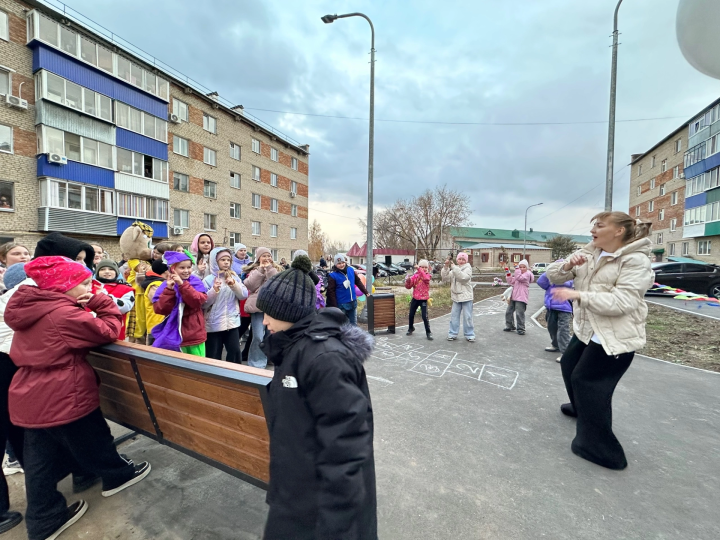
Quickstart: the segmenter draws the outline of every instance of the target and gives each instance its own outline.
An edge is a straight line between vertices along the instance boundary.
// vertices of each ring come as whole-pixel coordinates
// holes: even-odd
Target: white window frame
[[[230,153],[230,157],[233,159],[240,161],[241,159],[241,146],[235,143],[231,142],[229,143]]]
[[[654,178],[650,180],[650,189],[654,189],[656,186],[656,179]]]
[[[680,152],[682,149],[682,139],[677,139],[675,142],[675,152],[676,154]]]
[[[293,217],[297,217],[298,215],[298,205],[294,204],[291,204],[291,216]]]
[[[0,39],[9,42],[9,17],[8,13],[3,10],[0,10]],[[4,15],[5,20],[3,24],[2,17]]]
[[[241,219],[241,204],[232,202],[230,204],[230,218],[235,219]]]
[[[671,232],[675,232],[677,229],[677,218],[672,218],[670,221],[670,230]]]
[[[203,128],[204,130],[217,135],[217,119],[214,117],[206,113],[203,113]]]
[[[189,122],[189,108],[190,108],[188,104],[174,97],[172,98],[173,104],[173,114],[177,116],[180,120],[185,122]]]
[[[678,201],[678,193],[679,192],[675,191],[671,193],[671,205],[676,205]]]
[[[173,133],[173,153],[186,157],[189,157],[189,140],[179,136]],[[184,142],[185,154],[181,151],[183,144],[176,144]]]
[[[0,95],[12,95],[12,74],[16,71],[4,66],[0,66],[0,72],[6,73],[8,82],[6,89],[0,88]]]
[[[260,236],[261,234],[261,222],[257,221],[253,221],[251,222],[252,234],[254,236]]]
[[[241,179],[241,175],[240,173],[236,173],[231,171],[230,174],[230,187],[234,189],[241,189],[242,183]],[[237,180],[237,185],[233,185],[233,180]]]
[[[640,209],[640,205],[639,205],[637,206],[636,207],[636,216],[640,216],[641,211]]]
[[[52,178],[42,178],[39,183],[40,201],[40,207],[57,208],[74,211],[106,215],[116,215],[116,198],[114,190],[104,188],[100,186],[81,184],[81,183]],[[94,190],[98,192],[98,206],[101,206],[100,201],[104,198],[104,194],[109,194],[112,208],[108,211],[104,212],[99,210],[86,210],[86,190]],[[68,204],[68,198],[69,186],[79,187],[81,190],[81,209],[70,208]],[[56,185],[65,184],[65,205],[58,204],[54,204],[53,197],[50,191],[57,191],[59,196],[59,189],[51,186]]]
[[[275,162],[278,162],[279,160],[279,152],[277,148],[271,147],[271,160]]]
[[[665,209],[660,209],[658,215],[658,220],[660,221],[664,221],[664,219]]]
[[[656,240],[656,244],[658,244],[658,245],[663,243],[663,233],[661,232],[659,233],[657,233]]]
[[[271,224],[270,235],[271,238],[278,238],[279,226],[278,224]]]
[[[651,163],[650,167],[653,168],[655,167],[656,161],[656,157],[654,154],[651,158]]]
[[[184,229],[188,229],[190,228],[189,224],[190,220],[189,218],[190,214],[189,210],[173,208],[173,225]],[[179,220],[175,219],[179,216]],[[185,217],[185,220],[182,218]]]
[[[278,175],[275,173],[271,173],[271,177],[270,184],[271,186],[276,187],[278,186]]]
[[[654,200],[652,200],[648,202],[648,212],[653,212],[654,210]]]
[[[167,121],[151,114],[131,106],[123,102],[115,100],[115,122],[118,127],[164,143],[168,143],[168,138]],[[124,125],[120,120],[124,117],[119,112],[123,106],[138,112],[140,117],[140,126],[139,130],[134,129],[130,126],[130,122]],[[153,128],[155,135],[151,137],[145,133],[145,127],[149,117],[153,119]],[[161,137],[158,137],[158,130],[160,131]],[[130,114],[128,109],[128,120]]]
[[[207,198],[213,199],[217,199],[217,183],[211,180],[203,179],[203,196]]]
[[[682,251],[681,255],[684,256],[689,255],[689,242],[682,242]]]
[[[123,174],[145,179],[150,180],[168,183],[169,169],[169,162],[144,154],[143,154],[122,148],[115,147],[114,162],[115,160],[115,170]],[[129,172],[120,170],[120,165],[118,156],[122,151],[131,153],[132,170]],[[146,156],[152,160],[152,171],[153,176],[145,176],[144,173]],[[140,163],[140,169],[143,174],[135,174],[134,169],[135,159],[138,159]],[[160,165],[160,178],[155,178],[155,174],[158,164]]]
[[[261,180],[261,170],[260,168],[256,166],[252,166],[252,179],[255,181],[260,182]]]
[[[278,205],[278,200],[273,198],[272,200],[271,198],[271,212],[276,213],[278,213],[279,203]]]
[[[217,215],[213,214],[203,213],[203,222],[204,230],[209,231],[217,231]]]
[[[115,108],[115,100],[106,95],[89,89],[46,70],[40,70],[35,74],[36,96],[37,99],[44,99],[50,102],[64,106],[74,111],[88,115],[106,122],[113,123],[113,112]],[[80,102],[80,108],[71,105],[67,98],[67,91],[68,83],[77,86],[81,89]],[[62,96],[59,100],[51,96],[49,92],[48,78],[55,77],[61,81],[63,86]],[[93,112],[86,108],[86,95],[91,92],[94,95]],[[105,99],[109,116],[101,116],[101,103]]]
[[[9,195],[11,199],[11,204],[10,208],[0,208],[0,212],[15,212],[16,208],[16,200],[15,193],[16,195],[15,186],[15,181],[10,181],[0,180],[0,186],[5,187],[3,188],[9,189]]]
[[[278,250],[276,249],[271,249],[271,256],[272,256],[274,261],[278,261],[279,259],[278,254]]]
[[[659,194],[660,196],[664,196],[665,194],[665,184],[661,184],[659,187]]]
[[[0,146],[0,153],[14,154],[14,127],[0,122],[0,127],[7,128],[9,129],[10,137],[10,149],[8,150],[3,149]],[[64,141],[63,143],[63,149],[64,147]]]
[[[675,179],[679,178],[679,165],[678,165],[673,168],[673,179]]]
[[[230,232],[229,235],[229,244],[232,246],[241,243],[241,233],[237,232]]]
[[[291,183],[290,192],[296,195],[297,195],[297,182],[295,181],[291,181]]]
[[[258,140],[253,138],[251,146],[252,152],[259,154],[261,153],[261,142]]]
[[[668,255],[671,256],[675,256],[675,254],[676,248],[675,250],[676,244],[674,243],[669,243],[668,246]]]
[[[639,164],[638,167],[638,176],[641,176],[642,174],[642,164]]]
[[[190,183],[190,179],[189,175],[175,171],[173,173],[173,190],[189,193]],[[176,175],[180,177],[180,182],[177,183],[179,187],[175,187],[175,177]],[[186,183],[187,189],[182,189],[182,183],[183,177]]]
[[[294,157],[291,157],[291,167],[292,169],[297,171],[298,169],[298,159]]]
[[[261,201],[262,199],[260,194],[252,193],[251,196],[251,204],[252,208],[259,209],[261,209]],[[256,203],[257,200],[257,205]]]
[[[68,160],[114,171],[116,171],[116,156],[115,147],[104,142],[70,133],[70,134],[79,138],[80,144],[80,161],[68,157]],[[110,167],[96,163],[85,162],[85,148],[92,143],[96,143],[96,157],[99,157],[99,145],[104,145],[109,147],[111,162],[112,162]],[[65,155],[65,136],[68,132],[55,128],[44,125],[39,125],[40,132],[39,141],[40,145],[39,152],[47,154],[53,151],[47,148],[47,135],[50,130],[62,134],[62,150],[61,155]]]
[[[217,166],[217,155],[216,151],[207,147],[203,147],[203,163],[213,166]]]
[[[703,255],[711,255],[711,240],[698,240],[696,246],[697,252],[696,252],[698,256]]]
[[[661,165],[660,170],[661,168],[661,173],[663,173],[667,171],[667,159],[665,159],[661,161]]]
[[[290,230],[290,239],[292,240],[296,240],[297,238],[297,228],[295,227],[291,227]]]
[[[121,217],[126,217],[146,219],[154,221],[160,221],[167,222],[169,218],[169,201],[165,199],[160,198],[121,192],[117,192],[116,199],[117,215]],[[133,199],[141,200],[142,212],[137,212],[143,215],[134,215],[129,212],[123,213],[120,208],[126,204],[121,205],[121,200],[130,196],[130,202],[127,206],[132,207],[136,207],[136,203]],[[158,217],[148,211],[152,206],[160,204],[154,210],[162,209],[160,213],[165,215]]]
[[[638,185],[637,190],[637,196],[640,196],[642,193],[642,189],[640,185]]]

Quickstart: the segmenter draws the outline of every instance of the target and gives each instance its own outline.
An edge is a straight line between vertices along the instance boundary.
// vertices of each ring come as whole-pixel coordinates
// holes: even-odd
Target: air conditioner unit
[[[6,103],[11,106],[14,107],[26,110],[28,109],[28,102],[25,100],[19,97],[8,94],[6,97]]]
[[[47,156],[50,163],[61,165],[67,165],[67,157],[56,153],[48,153]]]
[[[298,195],[294,192],[290,192],[290,197],[292,198],[294,198]]]
[[[679,174],[679,178],[682,179],[686,178],[685,177],[685,173],[683,172],[682,172]]]
[[[169,116],[169,120],[170,122],[175,124],[179,124],[181,121],[178,115],[174,114],[170,114]]]
[[[182,235],[183,233],[183,229],[184,228],[175,226],[172,230],[173,235]]]

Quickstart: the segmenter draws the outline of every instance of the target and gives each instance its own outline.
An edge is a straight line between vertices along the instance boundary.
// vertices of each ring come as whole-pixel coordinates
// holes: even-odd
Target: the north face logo
[[[290,376],[286,376],[282,381],[283,387],[288,388],[297,388],[298,386],[297,380],[294,377]]]

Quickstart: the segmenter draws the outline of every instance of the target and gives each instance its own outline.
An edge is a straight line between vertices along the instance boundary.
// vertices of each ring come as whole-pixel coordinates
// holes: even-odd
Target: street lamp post
[[[527,223],[527,217],[529,209],[535,206],[538,206],[544,204],[542,203],[539,203],[531,205],[526,209],[525,214],[524,239],[523,248],[523,259],[526,259],[526,245]]]
[[[374,261],[373,250],[373,178],[374,156],[374,74],[375,52],[374,39],[375,41],[374,27],[370,18],[363,14],[358,12],[339,15],[326,15],[320,18],[324,23],[329,24],[340,18],[355,17],[355,16],[364,18],[369,23],[371,31],[370,70],[370,100],[369,123],[369,144],[368,167],[368,197],[367,220],[367,270],[369,275],[372,275]],[[368,313],[368,328],[371,333],[374,331],[372,327],[374,318],[372,291],[372,285],[368,289],[367,301]]]
[[[605,204],[605,211],[612,211],[613,191],[614,148],[615,128],[616,99],[617,65],[618,33],[618,11],[623,0],[619,0],[614,13],[614,23],[612,51],[611,81],[610,96],[609,122],[608,131],[608,145],[607,150]]]

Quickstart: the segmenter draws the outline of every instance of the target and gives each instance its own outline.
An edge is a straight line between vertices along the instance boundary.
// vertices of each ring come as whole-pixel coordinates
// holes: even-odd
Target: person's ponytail
[[[626,244],[648,237],[651,231],[652,223],[633,218],[625,212],[613,211],[608,212],[606,211],[596,215],[591,219],[591,223],[598,220],[604,221],[608,220],[612,222],[617,226],[625,228],[625,233],[623,236],[623,243]]]

